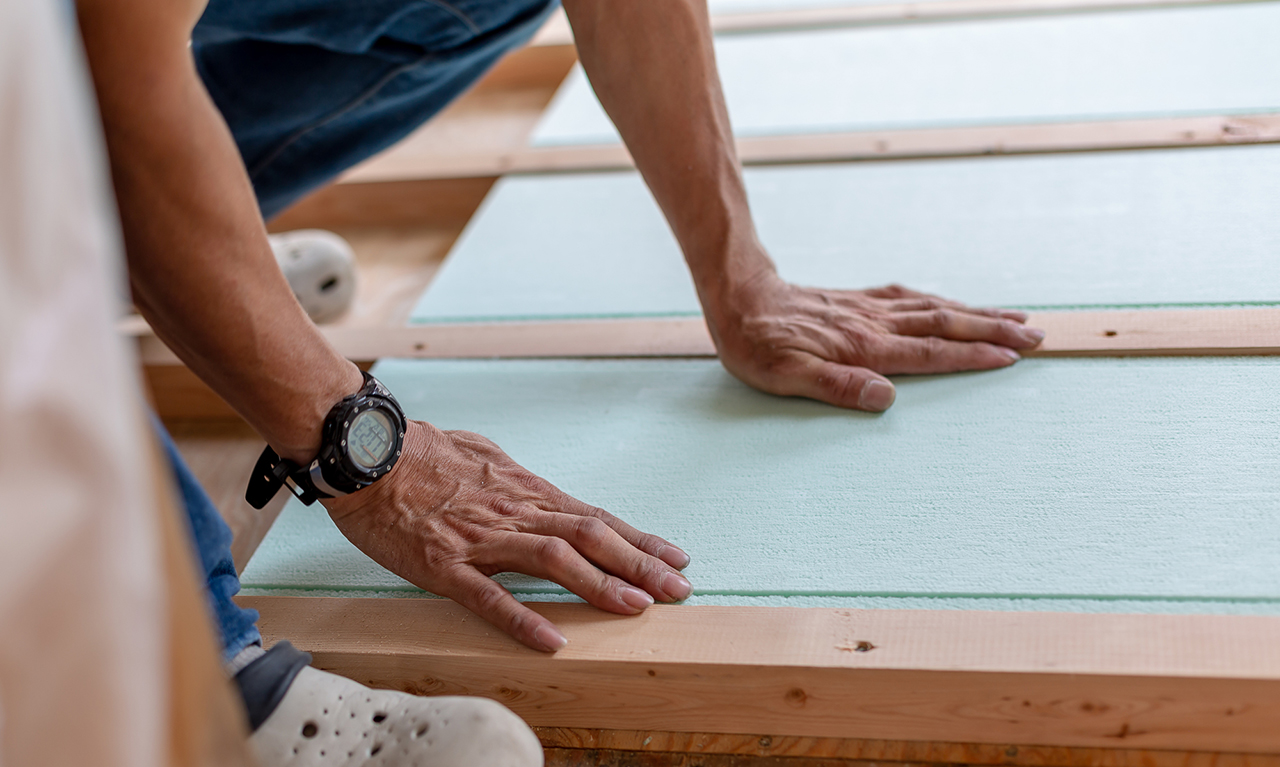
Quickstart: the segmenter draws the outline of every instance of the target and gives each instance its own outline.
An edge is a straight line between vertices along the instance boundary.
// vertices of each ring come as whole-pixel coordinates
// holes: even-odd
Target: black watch
[[[343,399],[332,408],[324,421],[320,452],[309,464],[302,466],[281,457],[268,445],[258,460],[246,491],[246,502],[260,510],[273,498],[282,486],[286,487],[308,506],[319,498],[330,498],[349,494],[370,485],[391,471],[401,454],[406,426],[404,413],[393,396],[376,378],[364,372],[364,385],[358,392]]]

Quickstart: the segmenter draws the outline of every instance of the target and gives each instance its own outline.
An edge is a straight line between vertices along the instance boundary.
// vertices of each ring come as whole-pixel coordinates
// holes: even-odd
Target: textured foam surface
[[[1280,300],[1280,272],[1274,258],[1280,251],[1280,145],[800,166],[747,169],[746,180],[758,229],[784,277],[799,283],[838,287],[863,287],[896,282],[979,305],[1050,307],[1259,302]],[[689,315],[700,311],[688,272],[663,217],[636,173],[626,173],[506,178],[497,185],[412,313],[413,322]]]
[[[1280,601],[1280,491],[1274,471],[1280,452],[1280,359],[1171,359],[1132,360],[1032,360],[994,373],[899,379],[898,403],[886,414],[874,416],[758,393],[733,380],[714,361],[383,361],[377,371],[413,416],[486,434],[518,461],[569,491],[689,550],[697,603],[1137,611],[1275,612]],[[321,510],[288,506],[242,576],[249,589],[373,594],[413,590],[346,543]],[[515,592],[541,599],[560,590],[541,580],[499,576]]]
[[[1280,2],[1235,5],[731,36],[718,37],[715,52],[735,133],[744,136],[974,124],[1012,123],[1266,110],[1280,107],[1280,79],[1269,74],[1280,70]],[[619,139],[579,66],[574,68],[534,133],[533,143],[543,145],[610,143]]]

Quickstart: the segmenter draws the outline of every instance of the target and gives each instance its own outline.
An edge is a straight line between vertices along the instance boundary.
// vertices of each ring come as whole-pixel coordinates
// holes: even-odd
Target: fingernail
[[[863,386],[859,396],[858,407],[864,410],[879,412],[885,410],[892,405],[896,397],[896,390],[891,384],[879,379],[871,379]]]
[[[996,348],[1011,361],[1019,361],[1022,357],[1016,350],[1006,347],[1000,346]]]
[[[547,650],[553,652],[557,651],[567,645],[568,641],[554,626],[543,625],[535,629],[534,636],[535,640]]]
[[[668,573],[663,580],[663,591],[673,599],[678,601],[686,599],[692,593],[692,588],[690,582],[683,577],[675,573]]]
[[[1028,319],[1028,315],[1026,313],[1019,311],[1003,311],[1001,316],[1019,322],[1024,322]]]
[[[669,565],[678,569],[683,569],[690,563],[691,559],[687,553],[677,547],[670,545],[664,545],[658,552],[657,556]]]
[[[640,589],[629,586],[623,586],[620,590],[620,594],[622,601],[635,610],[643,610],[652,605],[655,601],[652,596]]]
[[[1036,328],[1022,328],[1022,334],[1029,342],[1036,344],[1040,343],[1045,337],[1046,334],[1044,330]]]

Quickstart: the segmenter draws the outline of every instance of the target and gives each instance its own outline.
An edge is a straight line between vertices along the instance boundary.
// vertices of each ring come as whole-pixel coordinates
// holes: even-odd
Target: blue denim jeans
[[[528,41],[558,4],[556,0],[211,0],[193,32],[192,49],[199,74],[234,135],[265,218],[271,218],[299,197],[407,135],[465,90],[506,52]]]
[[[527,42],[558,4],[556,0],[211,0],[193,32],[191,46],[199,75],[230,128],[250,176],[264,218],[270,218],[309,191],[412,132],[483,75],[504,53]],[[227,660],[259,638],[256,612],[238,607],[231,598],[240,588],[230,553],[231,533],[163,430],[159,426],[190,520]]]
[[[177,489],[186,510],[199,564],[206,576],[206,587],[214,620],[218,623],[225,660],[229,660],[246,647],[261,641],[257,626],[258,612],[237,606],[232,600],[240,586],[231,553],[232,534],[221,515],[181,457],[168,433],[158,419],[153,419],[156,431],[168,457]]]

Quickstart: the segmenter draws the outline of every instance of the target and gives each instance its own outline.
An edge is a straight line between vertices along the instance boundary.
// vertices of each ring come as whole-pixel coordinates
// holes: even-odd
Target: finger
[[[892,336],[886,343],[886,347],[875,355],[874,365],[886,374],[923,374],[956,372],[970,370],[986,370],[1009,366],[1021,358],[1014,349],[985,342],[969,342],[948,340],[937,337],[918,338],[907,336]]]
[[[881,412],[891,406],[896,396],[896,391],[892,384],[882,376],[866,368],[844,365],[819,358],[813,355],[802,353],[777,368],[777,377],[770,391],[780,394],[806,397],[841,407],[872,412]]]
[[[460,567],[455,573],[451,582],[433,589],[442,596],[451,598],[530,648],[545,652],[554,652],[567,645],[567,640],[551,621],[521,604],[502,586],[471,567]]]
[[[644,552],[660,559],[678,570],[686,568],[691,560],[689,555],[677,546],[658,536],[642,532],[601,508],[583,502],[547,483],[550,490],[547,494],[552,496],[552,503],[547,511],[561,511],[574,515],[598,518],[634,547]]]
[[[962,303],[943,298],[939,296],[912,290],[896,284],[860,291],[867,296],[884,299],[898,299],[890,309],[897,311],[919,311],[937,308],[953,308],[973,313],[999,317],[1025,323],[1027,317],[1026,313],[1014,310],[987,308],[972,308]]]
[[[971,307],[959,302],[946,300],[936,297],[928,297],[926,298],[914,298],[891,301],[889,305],[890,310],[896,312],[918,312],[943,309],[949,309],[977,315],[996,317],[1001,316],[1001,310],[992,308],[979,308]]]
[[[501,557],[491,563],[507,570],[527,574],[559,584],[594,606],[612,612],[627,615],[639,613],[654,603],[654,599],[644,591],[604,572],[588,561],[567,541],[559,537],[521,533],[506,533],[492,540],[493,550],[501,552]]]
[[[528,532],[555,537],[565,540],[597,567],[631,584],[642,588],[654,597],[666,601],[679,601],[687,598],[693,592],[690,583],[666,562],[637,548],[599,517],[543,512],[531,518],[526,528]]]
[[[889,285],[867,289],[861,292],[871,297],[887,299],[916,298],[937,298],[936,296],[909,289],[904,286],[897,284],[891,284]]]
[[[1044,338],[1043,330],[1027,327],[1014,321],[962,312],[951,309],[936,309],[931,311],[909,312],[892,315],[888,320],[888,325],[898,334],[912,336],[933,336],[962,341],[984,341],[1012,348],[1030,348],[1039,344]]]

